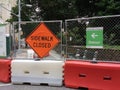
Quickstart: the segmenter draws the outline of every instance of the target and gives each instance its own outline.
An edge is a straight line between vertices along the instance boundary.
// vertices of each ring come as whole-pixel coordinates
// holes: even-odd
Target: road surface
[[[59,87],[52,86],[44,85],[37,86],[31,85],[25,85],[27,84],[19,85],[14,85],[10,83],[4,84],[5,83],[0,83],[0,90],[82,90],[84,89],[79,89],[67,88],[63,86]]]

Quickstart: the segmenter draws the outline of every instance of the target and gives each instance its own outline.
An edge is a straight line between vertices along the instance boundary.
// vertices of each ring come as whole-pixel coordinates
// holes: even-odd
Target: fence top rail
[[[89,17],[84,17],[72,19],[66,19],[65,22],[70,21],[74,21],[82,19],[82,20],[86,19],[90,20],[88,19],[92,19],[105,18],[118,17],[120,17],[120,15],[109,15],[107,16],[101,16]]]
[[[21,25],[23,23],[34,23],[47,22],[58,22],[62,23],[62,20],[51,20],[49,21],[21,21]],[[17,24],[19,22],[16,21],[14,22],[13,23],[13,24]]]

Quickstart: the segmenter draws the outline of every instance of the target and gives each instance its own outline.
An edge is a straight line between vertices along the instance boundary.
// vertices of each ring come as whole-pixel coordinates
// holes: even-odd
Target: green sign
[[[87,28],[86,31],[86,47],[89,48],[103,48],[103,27],[93,27],[91,28]]]

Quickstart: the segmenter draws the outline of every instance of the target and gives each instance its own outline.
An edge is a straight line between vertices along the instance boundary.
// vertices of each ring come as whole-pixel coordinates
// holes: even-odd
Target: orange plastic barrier
[[[6,83],[10,82],[11,75],[10,70],[10,68],[11,60],[5,59],[0,59],[0,82],[5,82]]]
[[[94,63],[82,61],[78,60],[80,61],[78,61],[69,60],[65,62],[64,71],[64,82],[66,87],[78,88],[82,87],[83,88],[88,88],[88,90],[120,90],[120,64],[106,63],[98,62],[100,63]]]

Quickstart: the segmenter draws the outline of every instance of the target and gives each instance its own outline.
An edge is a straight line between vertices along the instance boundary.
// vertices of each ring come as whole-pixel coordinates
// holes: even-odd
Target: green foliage
[[[80,17],[89,16],[93,16],[94,13],[96,8],[95,7],[95,3],[94,5],[95,1],[96,0],[76,0],[76,4],[75,2],[77,9],[77,10],[79,14],[78,16]]]
[[[120,14],[120,1],[116,0],[100,0],[96,3],[94,4],[96,5],[98,12],[97,10],[96,15],[114,15],[112,14],[116,15],[114,14]]]
[[[44,20],[64,20],[66,19],[79,17],[101,15],[107,15],[120,14],[120,1],[118,0],[21,0],[22,6],[21,4],[22,8],[21,11],[22,21],[33,20],[40,20],[41,17]],[[18,6],[16,6],[12,8],[12,11],[17,14],[18,14]],[[8,21],[17,21],[17,17],[13,16],[12,16],[11,20]],[[24,5],[27,4],[32,4],[32,8],[29,8]],[[35,10],[38,6],[40,8],[40,12],[36,12]],[[35,18],[32,18],[33,17]]]
[[[41,15],[44,20],[57,20],[55,19],[60,20],[64,20],[70,18],[75,18],[77,15],[77,11],[75,5],[75,1],[77,0],[51,0],[53,1],[49,0],[40,0],[40,4],[41,2],[40,6],[42,11],[41,10]]]
[[[83,31],[82,29],[84,28],[79,29],[81,28],[78,27],[73,28],[72,30],[68,30],[68,34],[67,38],[68,36],[67,40],[70,46],[71,45],[84,45],[85,43],[85,39],[84,41],[85,37],[85,34],[81,33],[83,34],[82,36],[80,31],[84,32]],[[84,29],[84,31],[85,31],[85,30]],[[83,37],[83,35],[84,35],[84,36]],[[70,41],[70,39],[71,39],[71,40]]]
[[[120,50],[120,46],[118,45],[111,45],[113,46],[108,45],[104,45],[105,50],[106,49],[109,49]]]
[[[116,40],[114,40],[115,34],[110,34],[110,36],[105,35],[104,38],[104,44],[109,45],[113,45],[114,44]]]
[[[79,17],[83,17],[87,16],[87,17],[91,16],[95,16],[108,15],[120,14],[120,1],[118,0],[21,0],[21,8],[22,6],[21,13],[21,20],[24,21],[38,21],[42,19],[43,20],[63,20],[73,18]],[[105,42],[111,44],[113,43],[113,42],[110,42],[111,39],[116,40],[118,41],[114,41],[114,43],[119,43],[120,42],[119,40],[120,36],[120,35],[116,36],[117,32],[111,32],[115,30],[120,31],[120,26],[119,24],[115,25],[110,23],[99,23],[103,26],[107,33],[106,34],[106,39],[110,39],[109,40],[109,42]],[[68,42],[72,44],[75,40],[76,41],[75,43],[79,45],[79,44],[85,44],[85,28],[87,27],[78,28],[80,24],[77,27],[73,28],[71,32],[69,32],[69,34],[72,38],[74,40],[70,42]],[[26,25],[28,26],[24,25],[22,27],[23,33],[24,31],[25,37],[30,33],[28,32],[32,30],[32,26]],[[16,6],[12,8],[12,12],[16,14],[18,14],[18,5],[16,5]],[[12,14],[12,18],[9,20],[8,20],[9,22],[18,21],[18,17],[17,17],[13,15]],[[101,20],[96,20],[92,22],[93,24],[91,25],[96,26],[100,26],[95,23]],[[32,8],[29,8],[24,5],[27,4],[32,4]],[[50,26],[50,29],[52,29],[54,33],[57,27],[54,28]],[[40,12],[36,12],[35,10],[36,8],[40,8]],[[109,22],[109,19],[105,19],[107,20],[103,22]],[[58,34],[60,32],[55,32],[56,35],[56,33]],[[63,36],[64,38],[66,37],[64,36]],[[116,23],[115,20],[114,22]],[[83,40],[83,43],[82,42]],[[80,42],[82,43],[79,43]]]
[[[26,38],[35,28],[36,27],[38,26],[38,23],[28,23],[24,25],[22,25],[23,34],[23,38],[24,36]]]

